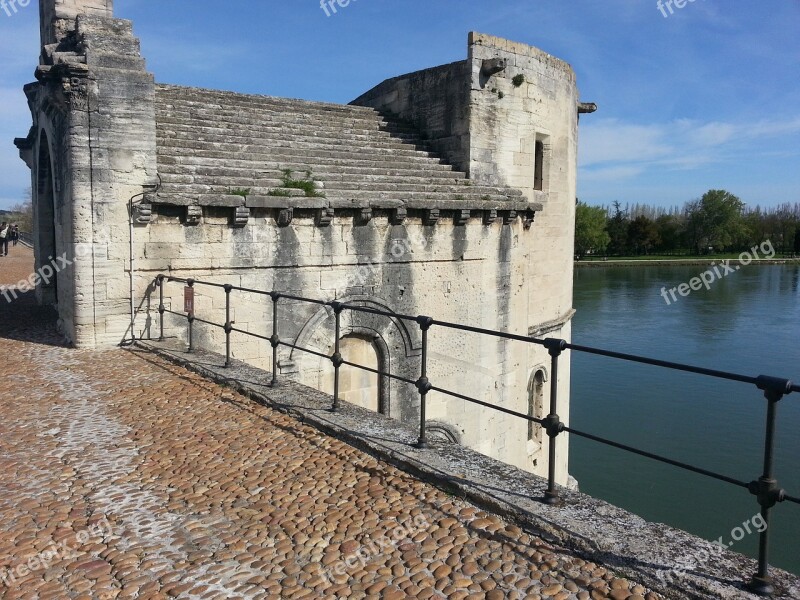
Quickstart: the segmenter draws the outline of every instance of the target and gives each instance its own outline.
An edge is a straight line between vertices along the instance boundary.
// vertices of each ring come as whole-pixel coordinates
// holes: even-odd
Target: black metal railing
[[[164,340],[164,314],[171,314],[188,320],[188,352],[194,351],[194,322],[201,323],[225,330],[225,367],[231,365],[231,333],[238,333],[269,342],[272,348],[272,386],[278,385],[278,348],[282,346],[330,360],[334,368],[334,388],[332,410],[337,411],[339,404],[339,378],[341,366],[345,365],[415,386],[420,398],[419,436],[415,446],[427,448],[426,420],[427,396],[432,391],[539,424],[548,435],[548,484],[541,502],[556,506],[562,502],[556,482],[557,439],[560,434],[567,433],[746,489],[757,498],[765,528],[760,534],[758,569],[747,585],[750,590],[762,596],[770,596],[775,592],[769,573],[770,518],[772,509],[780,502],[800,503],[800,498],[788,494],[780,488],[774,473],[774,454],[778,404],[787,395],[800,391],[800,386],[787,379],[767,376],[750,376],[573,344],[561,339],[537,339],[526,336],[437,320],[427,316],[413,316],[338,302],[307,298],[274,291],[266,291],[162,275],[155,277],[154,284],[159,290],[160,342]],[[757,387],[767,400],[766,431],[762,473],[758,479],[748,482],[623,444],[567,426],[559,417],[558,376],[559,358],[567,350],[748,384]],[[433,385],[428,378],[428,333],[434,327],[450,329],[542,346],[548,350],[551,362],[550,413],[544,418],[538,418]],[[414,380],[389,372],[371,368],[344,360],[340,352],[341,314],[345,311],[361,312],[414,323],[419,327],[421,335],[421,361],[418,379]],[[335,343],[333,355],[328,355],[281,340],[279,333],[278,306],[281,299],[329,307],[333,311],[335,322]],[[193,312],[181,313],[166,309],[164,302],[164,285],[170,282],[182,283],[191,288],[202,286],[224,289],[226,322],[222,324],[197,318]],[[272,301],[272,333],[269,337],[235,328],[231,319],[231,295],[233,291],[269,296]]]
[[[33,249],[33,237],[31,233],[22,231],[18,231],[18,236],[19,242]]]

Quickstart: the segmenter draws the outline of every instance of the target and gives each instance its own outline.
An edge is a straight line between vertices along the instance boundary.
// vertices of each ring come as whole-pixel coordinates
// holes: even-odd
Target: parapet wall
[[[353,101],[353,105],[368,106],[411,123],[425,133],[432,146],[451,164],[460,170],[468,172],[470,164],[470,93],[467,84],[471,71],[470,61],[460,61],[387,80]]]

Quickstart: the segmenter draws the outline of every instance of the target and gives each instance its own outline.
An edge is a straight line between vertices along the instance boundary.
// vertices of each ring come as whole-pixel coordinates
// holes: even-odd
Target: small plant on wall
[[[234,188],[228,190],[228,195],[240,196],[246,198],[250,193],[250,188]]]
[[[525,76],[522,74],[517,74],[512,80],[514,87],[519,88],[525,81]]]
[[[282,170],[281,188],[269,191],[269,195],[274,196],[288,196],[292,194],[287,190],[298,189],[303,191],[306,197],[324,197],[323,193],[317,189],[317,184],[312,175],[312,171],[306,170],[304,179],[297,179],[293,177],[293,171],[287,168]]]

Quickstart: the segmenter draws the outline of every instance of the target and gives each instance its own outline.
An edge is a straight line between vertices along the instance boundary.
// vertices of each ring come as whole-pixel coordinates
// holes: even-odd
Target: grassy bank
[[[740,254],[735,253],[728,253],[724,254],[713,254],[701,256],[682,256],[660,255],[598,258],[594,257],[575,261],[575,268],[615,266],[653,266],[708,265],[713,262],[725,261],[738,262]],[[800,265],[800,257],[777,257],[770,259],[753,259],[751,264],[768,265],[778,265],[795,264]]]

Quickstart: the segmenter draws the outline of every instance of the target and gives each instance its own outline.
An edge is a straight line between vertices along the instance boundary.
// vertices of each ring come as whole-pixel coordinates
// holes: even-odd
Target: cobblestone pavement
[[[0,257],[0,287],[10,286],[14,286],[19,282],[26,279],[33,273],[34,265],[33,251],[29,248],[19,243],[16,247],[9,245],[9,255]]]
[[[314,429],[147,354],[121,349],[101,352],[71,350],[60,345],[49,311],[33,308],[30,292],[0,311],[0,343],[2,347],[0,405],[0,597],[10,599],[215,598],[383,598],[516,599],[658,598],[639,586],[617,578],[605,568],[575,558],[474,507]]]

